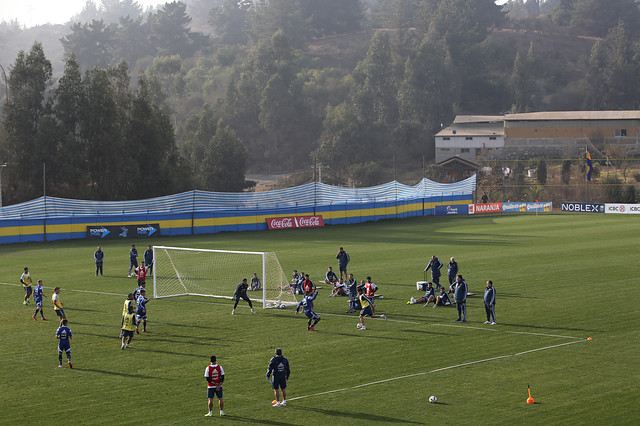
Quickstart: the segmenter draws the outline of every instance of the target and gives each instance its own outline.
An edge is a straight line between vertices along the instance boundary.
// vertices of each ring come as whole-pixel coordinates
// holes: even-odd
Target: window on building
[[[462,153],[469,153],[470,151],[470,149],[468,148],[463,148],[459,151]]]
[[[441,148],[438,150],[443,151],[450,151],[450,149],[448,148]]]
[[[475,151],[475,155],[478,156],[482,154],[482,149],[480,148],[476,148]]]
[[[471,137],[465,137],[465,140],[473,140],[473,138]]]
[[[616,129],[615,132],[615,136],[627,137],[627,129]]]
[[[450,137],[443,137],[444,142],[445,141],[449,141],[450,139]]]
[[[489,140],[496,140],[496,137],[495,136],[491,136],[490,135]]]

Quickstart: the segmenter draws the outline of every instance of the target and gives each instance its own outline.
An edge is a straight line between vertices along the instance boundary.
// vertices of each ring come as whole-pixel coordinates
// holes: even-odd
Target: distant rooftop
[[[563,120],[640,120],[640,111],[630,110],[622,111],[551,111],[515,114],[508,114],[504,116],[504,121],[540,121]]]
[[[454,118],[453,124],[476,123],[492,123],[501,122],[505,119],[503,115],[459,115]]]
[[[447,137],[458,136],[456,137],[467,136],[504,136],[504,125],[502,120],[495,122],[472,122],[454,123],[437,133],[435,136]]]

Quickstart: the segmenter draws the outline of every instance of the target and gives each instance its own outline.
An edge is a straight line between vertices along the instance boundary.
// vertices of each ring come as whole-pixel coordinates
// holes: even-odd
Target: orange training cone
[[[590,341],[593,339],[590,337],[586,340]]]
[[[528,396],[527,402],[528,404],[532,404],[534,403],[534,399],[531,396],[530,388],[528,384],[528,392],[529,398]]]

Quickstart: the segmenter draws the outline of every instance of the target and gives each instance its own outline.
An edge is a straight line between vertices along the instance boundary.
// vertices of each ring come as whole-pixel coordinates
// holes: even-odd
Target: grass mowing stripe
[[[311,394],[292,398],[288,398],[288,401],[303,399],[324,395],[356,389],[408,378],[416,377],[443,371],[482,363],[489,362],[512,357],[519,356],[531,353],[569,345],[582,342],[586,342],[586,340],[579,340],[577,341],[567,342],[526,351],[473,361],[440,368],[428,371],[395,377],[349,387]]]

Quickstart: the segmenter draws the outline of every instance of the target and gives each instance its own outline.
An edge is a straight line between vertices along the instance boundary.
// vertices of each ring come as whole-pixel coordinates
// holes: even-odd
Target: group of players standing
[[[58,367],[62,367],[62,352],[66,353],[68,366],[72,368],[70,348],[70,340],[72,337],[72,333],[68,326],[68,321],[64,312],[62,303],[59,296],[60,291],[60,287],[55,287],[52,297],[52,303],[55,311],[60,321],[55,335],[58,340],[58,353],[59,363]],[[42,279],[38,280],[35,288],[32,288],[32,279],[30,275],[29,268],[25,267],[20,279],[22,285],[25,293],[23,304],[28,305],[32,296],[37,308],[32,316],[36,322],[38,312],[44,322],[48,320],[44,317],[43,298],[45,297]]]
[[[431,270],[432,282],[429,282],[421,288],[425,291],[425,295],[417,299],[412,297],[406,304],[413,304],[424,303],[425,308],[433,301],[433,307],[456,304],[458,315],[455,322],[466,322],[466,300],[469,293],[467,283],[459,273],[459,267],[453,256],[447,264],[447,274],[449,282],[449,289],[447,292],[444,286],[441,286],[439,281],[441,276],[440,269],[445,265],[433,254],[424,272]],[[496,325],[495,308],[496,292],[492,280],[486,281],[486,287],[483,298],[487,319],[484,324]],[[453,304],[448,295],[452,293],[454,297]],[[435,290],[439,290],[439,296],[435,295]],[[434,290],[433,284],[437,285]]]

